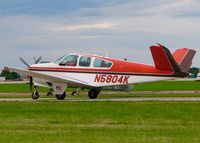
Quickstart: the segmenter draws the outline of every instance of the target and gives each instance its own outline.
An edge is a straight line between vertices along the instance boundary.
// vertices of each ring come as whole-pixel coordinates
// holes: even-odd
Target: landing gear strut
[[[80,87],[75,90],[77,91],[74,91],[70,94],[72,95],[75,96],[73,95],[78,95],[81,89],[82,91],[82,88]]]
[[[99,93],[100,93],[100,89],[91,89],[88,93],[89,98],[92,99],[96,99]]]
[[[50,88],[47,94],[47,96],[53,96],[53,88]]]
[[[34,92],[32,94],[32,99],[37,100],[39,97],[40,96],[38,91],[38,87],[36,85],[34,88]]]
[[[66,96],[66,92],[62,93],[64,94],[56,94],[56,98],[59,100],[61,100],[65,99]]]

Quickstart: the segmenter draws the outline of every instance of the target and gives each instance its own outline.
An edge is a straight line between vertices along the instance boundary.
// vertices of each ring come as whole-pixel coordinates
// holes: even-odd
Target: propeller
[[[33,89],[33,77],[31,76],[29,76],[29,79],[30,83],[29,81],[30,85],[30,90],[32,93]],[[29,68],[30,68],[30,65],[21,57],[19,58],[21,62]],[[37,60],[34,56],[35,64],[37,64],[41,61],[42,57],[40,56]]]
[[[41,55],[37,60],[34,56],[35,64],[37,64],[41,61],[42,57]]]
[[[24,59],[20,57],[21,58],[19,58],[22,63],[24,63],[29,69],[30,66]]]

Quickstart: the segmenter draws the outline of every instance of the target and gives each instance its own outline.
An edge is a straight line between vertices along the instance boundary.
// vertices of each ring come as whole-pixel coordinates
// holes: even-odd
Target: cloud
[[[116,1],[110,0],[75,0],[71,1],[61,0],[33,0],[0,0],[0,15],[3,16],[14,16],[23,15],[42,16],[48,16],[64,15],[72,13],[80,9],[85,8],[98,7],[96,8],[103,7],[108,5],[110,6],[115,5],[119,5],[125,3],[126,3],[130,0],[114,0]]]
[[[115,24],[111,23],[98,23],[94,24],[85,24],[75,25],[67,26],[63,26],[49,27],[49,30],[52,31],[58,32],[62,31],[62,32],[67,30],[68,31],[78,31],[83,30],[98,29],[100,30],[103,29],[101,30],[106,29],[113,29],[115,26]]]
[[[11,14],[6,14],[0,17],[0,29],[1,33],[0,38],[0,44],[3,52],[1,53],[0,60],[0,66],[6,65],[17,66],[24,66],[17,60],[20,55],[32,63],[32,57],[42,55],[47,60],[54,60],[58,57],[64,54],[81,51],[96,54],[105,55],[106,51],[108,52],[110,56],[118,58],[127,58],[130,60],[153,64],[151,55],[148,46],[149,46],[158,42],[165,44],[172,51],[180,47],[185,47],[194,48],[200,52],[199,45],[200,30],[199,25],[200,21],[200,17],[198,17],[198,1],[178,0],[165,0],[161,1],[155,0],[151,0],[147,1],[143,0],[125,1],[120,0],[114,2],[110,0],[107,2],[103,1],[99,2],[91,0],[87,0],[87,3],[82,4],[80,3],[72,9],[64,5],[62,9],[58,10],[60,7],[59,5],[57,9],[51,2],[45,10],[44,8],[45,14],[39,10],[45,7],[41,3],[40,7],[34,6],[35,10],[33,11],[26,10],[14,15],[15,10],[12,12],[10,5],[8,10]],[[199,60],[200,54],[198,54],[194,64],[200,66]],[[0,11],[7,12],[2,9],[0,4]],[[75,1],[72,2],[68,5],[73,5]],[[194,18],[193,13],[197,13]],[[52,11],[48,12],[51,8],[52,6]],[[24,7],[28,7],[26,3]]]
[[[81,36],[78,38],[83,39],[93,39],[100,38],[100,36],[91,35],[87,35],[85,36]]]
[[[176,0],[174,1],[169,3],[165,3],[158,5],[156,5],[152,7],[148,8],[145,10],[143,10],[147,13],[148,12],[155,13],[168,12],[172,10],[187,8],[193,5],[194,4],[193,0]]]
[[[93,29],[110,29],[114,28],[115,24],[111,23],[99,23],[97,24],[92,24],[78,25],[70,26],[66,27],[67,30],[72,31],[82,30]]]

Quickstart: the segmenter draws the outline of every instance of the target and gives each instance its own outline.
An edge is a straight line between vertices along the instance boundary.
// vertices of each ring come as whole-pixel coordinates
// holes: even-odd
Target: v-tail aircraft
[[[80,90],[85,88],[89,89],[88,95],[90,99],[96,99],[102,89],[112,89],[127,90],[130,86],[135,84],[147,82],[151,82],[174,79],[175,78],[185,78],[189,76],[189,68],[191,67],[193,58],[194,58],[196,51],[192,49],[186,48],[177,49],[173,54],[164,46],[160,44],[154,46],[150,46],[150,48],[154,62],[154,65],[150,65],[132,62],[130,61],[112,58],[98,56],[94,55],[80,54],[74,54],[74,53],[63,56],[54,62],[46,63],[38,63],[39,61],[38,59],[36,63],[37,64],[29,65],[22,59],[21,60],[29,67],[26,69],[15,68],[9,67],[5,67],[10,71],[16,72],[20,74],[26,75],[30,77],[30,84],[34,83],[34,90],[32,94],[32,99],[38,99],[40,95],[39,96],[38,86],[44,86],[49,88],[59,101],[66,97],[66,88],[71,87],[76,87],[78,91],[76,91],[71,94],[78,94]]]

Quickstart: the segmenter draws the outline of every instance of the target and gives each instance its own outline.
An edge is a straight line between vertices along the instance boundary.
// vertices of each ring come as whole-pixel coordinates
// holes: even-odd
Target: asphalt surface
[[[191,91],[128,91],[130,92],[122,91],[103,91],[101,92],[102,96],[104,94],[109,94],[107,95],[112,94],[110,95],[115,94],[121,94],[125,95],[132,94],[200,94],[200,90],[195,90]],[[31,93],[29,93],[27,92],[28,93],[23,92],[25,93],[21,92],[22,93],[18,92],[2,92],[1,91],[0,96],[11,95],[31,95]],[[81,91],[80,94],[87,95],[88,93],[89,92],[83,91]],[[45,91],[44,93],[40,93],[40,95],[46,95]],[[70,95],[71,93],[72,92],[67,92],[67,95]]]
[[[46,101],[53,101],[70,102],[75,102],[80,101],[85,102],[83,101],[90,102],[99,102],[106,101],[123,102],[142,102],[147,101],[145,102],[152,101],[159,101],[168,102],[173,101],[171,102],[186,101],[200,101],[200,97],[148,97],[150,98],[142,97],[134,98],[136,97],[132,98],[112,98],[96,99],[90,99],[74,98],[67,98],[63,100],[58,100],[55,98],[39,98],[38,100],[34,100],[30,98],[0,98],[0,102],[29,102]]]

